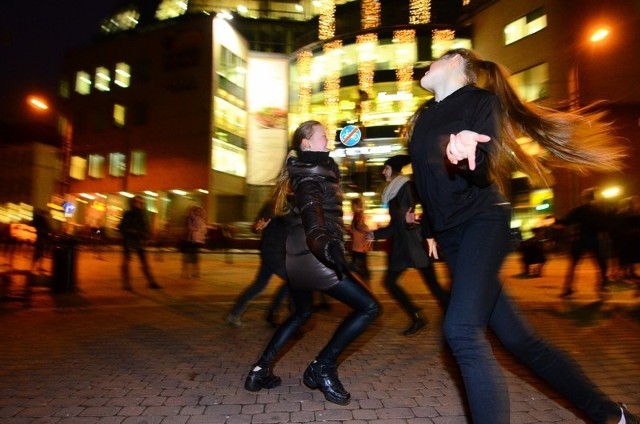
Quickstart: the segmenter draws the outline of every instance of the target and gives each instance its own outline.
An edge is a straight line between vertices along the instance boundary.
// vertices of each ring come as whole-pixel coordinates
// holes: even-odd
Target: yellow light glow
[[[47,110],[50,108],[49,107],[45,100],[35,96],[29,96],[27,100],[28,103],[32,106],[40,110]]]
[[[362,0],[361,5],[361,21],[363,29],[368,29],[375,28],[380,26],[380,2],[376,0]]]
[[[319,17],[319,40],[326,40],[334,37],[335,33],[335,2],[332,0],[321,0],[321,9]]]
[[[592,42],[597,42],[601,41],[606,38],[609,34],[609,30],[605,28],[600,28],[595,31],[590,38],[591,43]]]
[[[342,40],[335,40],[325,44],[323,47],[324,55],[332,59],[326,61],[324,88],[325,104],[327,111],[326,125],[329,136],[329,149],[335,148],[334,135],[337,129],[337,121],[339,110],[339,101],[341,61],[340,55],[342,54]]]
[[[312,55],[311,51],[307,50],[299,53],[297,57],[297,67],[299,78],[298,96],[299,104],[298,109],[302,122],[305,121],[309,118],[310,108],[310,103],[312,91],[311,67]]]
[[[604,189],[601,193],[603,198],[612,198],[616,197],[620,195],[622,191],[620,187],[614,186],[615,187],[611,187]]]
[[[410,14],[409,23],[413,25],[422,24],[426,24],[430,22],[431,18],[431,0],[411,0],[410,5]]]

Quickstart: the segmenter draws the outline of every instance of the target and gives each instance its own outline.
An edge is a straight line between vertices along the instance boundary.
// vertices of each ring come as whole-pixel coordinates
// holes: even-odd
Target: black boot
[[[254,392],[258,391],[264,388],[267,389],[273,388],[279,386],[281,383],[281,378],[273,374],[271,368],[267,367],[261,368],[256,371],[256,365],[254,365],[246,378],[244,386],[246,390]]]
[[[350,403],[350,393],[346,391],[338,378],[336,365],[319,364],[316,360],[306,368],[303,378],[303,383],[312,389],[319,389],[324,395],[326,400],[341,405],[346,405]]]
[[[411,336],[416,335],[426,326],[427,322],[426,318],[423,318],[420,312],[415,312],[412,316],[412,323],[403,333],[404,336]]]

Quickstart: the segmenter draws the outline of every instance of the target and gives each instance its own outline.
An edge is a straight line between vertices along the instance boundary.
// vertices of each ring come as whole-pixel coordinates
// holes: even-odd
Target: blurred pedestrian
[[[614,255],[617,259],[618,265],[618,277],[624,280],[631,280],[636,282],[640,277],[635,271],[635,264],[640,262],[640,197],[636,195],[620,199],[615,217],[612,221],[611,234]]]
[[[537,278],[542,276],[542,270],[546,261],[546,256],[544,244],[546,240],[544,236],[546,229],[539,227],[532,228],[533,235],[532,237],[522,241],[519,245],[518,249],[520,250],[523,266],[523,277],[528,277]]]
[[[144,199],[141,196],[137,195],[130,199],[130,209],[125,212],[121,221],[118,227],[123,239],[123,260],[121,268],[122,276],[122,289],[130,291],[132,290],[130,279],[130,271],[129,267],[132,253],[136,253],[140,261],[141,268],[150,288],[157,289],[161,288],[154,279],[146,256],[145,245],[150,235],[150,231],[144,203]]]
[[[422,219],[423,235],[427,238],[430,254],[437,258],[436,239],[452,276],[451,296],[444,320],[444,335],[460,368],[473,424],[506,424],[510,422],[510,406],[508,388],[487,336],[487,328],[491,329],[503,346],[571,402],[591,420],[600,424],[638,422],[637,418],[604,395],[569,356],[547,343],[533,330],[501,284],[499,273],[504,259],[511,249],[510,232],[511,207],[500,188],[514,169],[521,170],[532,179],[533,184],[544,184],[546,172],[537,158],[527,155],[516,141],[517,136],[528,136],[547,151],[546,159],[573,169],[617,170],[625,152],[599,114],[583,111],[579,114],[559,112],[521,101],[508,81],[508,73],[498,64],[480,59],[473,51],[455,48],[432,63],[420,81],[421,86],[435,95],[424,103],[409,120],[407,131],[416,187],[427,216]]]
[[[186,220],[186,235],[182,247],[183,251],[182,264],[182,278],[200,278],[200,270],[199,249],[205,245],[207,229],[205,217],[205,212],[203,208],[199,206],[192,206]]]
[[[286,270],[295,311],[285,322],[278,327],[259,359],[252,367],[245,381],[245,388],[250,391],[276,387],[281,384],[281,379],[273,374],[272,369],[281,352],[313,314],[313,290],[319,290],[350,307],[352,311],[339,325],[332,337],[304,372],[303,383],[312,389],[319,389],[328,401],[342,405],[350,403],[350,394],[343,386],[338,377],[337,368],[338,357],[357,337],[361,335],[380,313],[380,306],[366,286],[351,276],[344,253],[342,210],[342,197],[339,168],[329,155],[327,134],[323,125],[317,121],[305,121],[294,131],[292,144],[295,152],[290,153],[279,179],[276,194],[276,214],[287,214],[283,211],[292,211],[287,240]]]
[[[390,222],[388,226],[377,229],[371,235],[373,239],[390,239],[388,254],[387,269],[384,279],[384,285],[409,316],[412,323],[402,332],[406,336],[412,336],[420,332],[427,325],[427,320],[421,312],[420,308],[413,303],[408,295],[398,283],[401,274],[409,268],[414,268],[418,270],[425,284],[440,304],[446,308],[450,296],[439,284],[433,264],[428,255],[421,236],[420,225],[406,222],[406,214],[410,211],[415,211],[417,200],[414,183],[408,176],[402,174],[403,167],[410,164],[410,157],[406,155],[396,155],[385,161],[382,173],[388,183],[382,193],[382,203],[387,205],[390,217]]]
[[[47,250],[50,244],[51,232],[50,226],[44,210],[38,208],[34,212],[33,219],[31,224],[35,229],[36,237],[34,243],[34,249],[31,264],[32,272],[40,272],[44,270],[43,266],[43,262],[46,250]]]
[[[573,286],[575,269],[582,256],[588,252],[594,254],[599,270],[597,290],[602,296],[607,289],[608,258],[606,245],[608,236],[608,216],[601,207],[597,205],[595,197],[595,190],[591,188],[583,191],[581,195],[582,204],[571,210],[565,218],[557,220],[558,223],[570,227],[571,237],[570,253],[571,257],[561,297],[569,297],[574,293]]]
[[[287,225],[286,216],[275,215],[273,201],[271,200],[263,205],[252,227],[254,232],[261,234],[260,251],[260,265],[254,280],[242,293],[225,319],[226,323],[238,327],[242,324],[240,318],[250,302],[266,288],[274,274],[281,278],[284,282],[278,290],[266,315],[266,321],[272,325],[276,324],[276,315],[279,307],[284,301],[288,294],[288,289],[285,265],[286,249]]]
[[[368,265],[367,253],[371,248],[371,242],[368,238],[370,230],[366,223],[362,198],[359,197],[352,199],[351,204],[353,215],[350,227],[351,242],[351,265],[355,271],[362,277],[364,281],[368,283],[370,278],[370,273]]]

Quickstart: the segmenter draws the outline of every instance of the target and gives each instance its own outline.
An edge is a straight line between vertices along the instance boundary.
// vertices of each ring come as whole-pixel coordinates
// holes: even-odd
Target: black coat
[[[391,238],[390,247],[388,253],[388,269],[393,270],[403,270],[409,268],[420,268],[427,267],[430,262],[421,234],[420,226],[415,224],[407,224],[405,215],[409,208],[415,209],[416,201],[415,189],[412,181],[408,181],[400,189],[394,198],[389,201],[388,206],[390,217],[390,224],[386,227],[380,228],[374,231],[374,235],[375,239],[386,239]]]
[[[325,289],[339,283],[329,252],[329,244],[336,244],[344,250],[342,210],[342,193],[339,183],[339,172],[336,164],[328,155],[312,154],[321,152],[303,152],[300,159],[292,157],[288,160],[287,167],[294,195],[294,207],[288,232],[286,266],[289,283],[293,288],[304,289]]]

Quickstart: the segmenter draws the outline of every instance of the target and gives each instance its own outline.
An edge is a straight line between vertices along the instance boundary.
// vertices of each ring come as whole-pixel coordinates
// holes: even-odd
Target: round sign
[[[352,125],[346,125],[340,132],[339,136],[340,140],[345,146],[350,147],[355,146],[361,140],[362,134],[361,130],[358,126]]]
[[[64,202],[63,204],[63,208],[65,216],[67,217],[71,217],[74,213],[76,209],[76,207],[74,203],[70,202]]]

